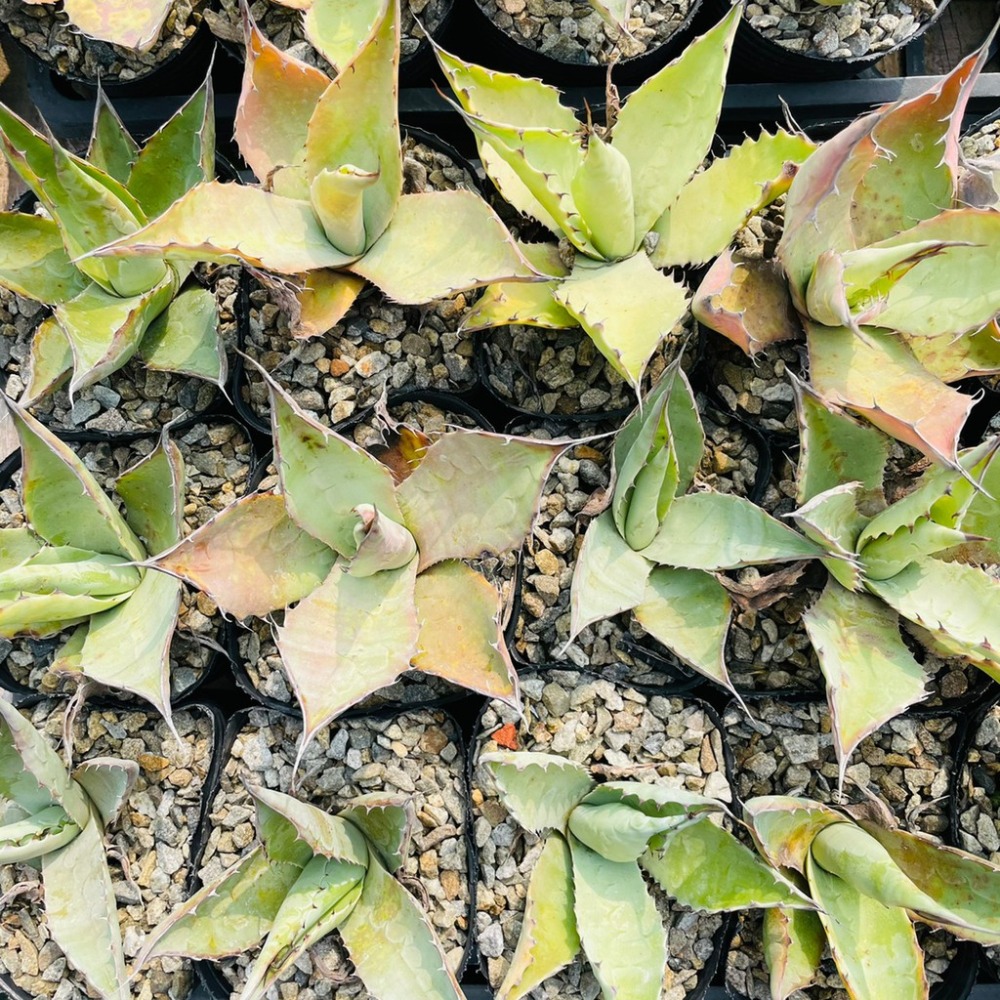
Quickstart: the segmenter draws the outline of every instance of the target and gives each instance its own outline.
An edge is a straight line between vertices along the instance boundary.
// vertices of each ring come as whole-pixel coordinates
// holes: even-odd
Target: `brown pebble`
[[[170,765],[171,761],[167,758],[159,755],[144,753],[139,755],[138,762],[141,768],[148,772],[158,772],[163,770]]]
[[[350,364],[342,359],[333,359],[330,363],[329,370],[330,375],[337,377],[345,375],[350,369]]]
[[[431,726],[425,729],[419,743],[421,750],[428,753],[434,754],[438,754],[448,745],[449,741],[447,734],[439,728]]]

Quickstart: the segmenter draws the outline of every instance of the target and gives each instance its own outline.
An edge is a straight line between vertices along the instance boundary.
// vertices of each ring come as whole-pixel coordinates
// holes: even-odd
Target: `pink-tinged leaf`
[[[94,254],[98,257],[148,255],[186,261],[244,262],[250,266],[292,275],[317,268],[344,266],[354,259],[331,246],[309,202],[281,196],[254,187],[213,181],[195,186],[156,220],[129,236],[98,249]]]
[[[911,351],[923,367],[943,382],[950,383],[974,376],[994,375],[1000,373],[1000,328],[994,319],[980,329],[965,334],[956,340],[948,335],[937,337],[903,337]]]
[[[789,796],[758,796],[745,801],[744,808],[754,840],[762,854],[775,866],[793,869],[805,875],[806,862],[814,836],[827,825],[844,822],[844,817],[833,809],[813,801]]]
[[[765,910],[763,920],[763,949],[770,976],[770,987],[773,1000],[786,1000],[797,990],[803,989],[812,984],[818,974],[826,940],[822,924],[816,912],[807,910],[796,910],[778,907]]]
[[[360,504],[354,509],[360,519],[355,525],[354,534],[358,549],[349,560],[348,571],[352,576],[359,577],[370,576],[381,571],[398,569],[408,563],[417,553],[415,541],[406,528],[381,514],[376,507],[369,504]]]
[[[436,564],[417,576],[415,589],[416,609],[420,627],[417,653],[412,662],[414,668],[511,705],[519,704],[517,677],[505,643],[500,619],[502,610],[499,592],[482,575],[461,562],[449,560]]]
[[[276,630],[278,647],[304,716],[304,729],[296,761],[296,769],[306,746],[323,726],[363,698],[394,682],[407,669],[416,652],[419,631],[414,599],[416,559],[409,566],[361,578],[349,576],[342,562],[337,562],[324,582],[285,615],[284,625]]]
[[[77,296],[89,283],[88,279],[71,263],[57,225],[49,219],[23,213],[5,212],[0,214],[0,285],[18,294],[52,306]]]
[[[63,8],[71,23],[85,35],[139,52],[149,51],[156,44],[171,7],[172,0],[78,0],[64,0]]]
[[[803,620],[811,642],[817,654],[826,683],[841,786],[852,753],[860,741],[884,724],[927,696],[925,672],[901,638],[897,614],[866,594],[853,593],[832,580],[827,583],[820,599],[806,611]]]
[[[853,329],[857,324],[852,314],[847,298],[847,290],[845,286],[845,255],[832,251],[825,251],[818,257],[806,290],[806,312],[815,323],[830,326],[849,326]]]
[[[139,772],[138,762],[107,757],[97,757],[83,762],[73,772],[73,779],[82,787],[93,804],[98,816],[105,827],[114,823],[125,804],[136,782]]]
[[[401,197],[388,227],[362,258],[349,268],[378,286],[394,301],[405,304],[420,304],[461,291],[500,281],[537,278],[536,272],[522,254],[510,233],[486,202],[475,193],[461,190],[408,195]],[[421,247],[420,255],[414,256],[414,246]]]
[[[70,343],[65,333],[54,317],[48,316],[36,329],[31,341],[25,390],[19,401],[26,408],[30,408],[41,399],[58,389],[71,375],[73,368],[73,355]]]
[[[330,84],[330,79],[320,70],[281,51],[262,34],[244,10],[244,33],[246,41],[246,57],[240,98],[235,116],[235,137],[242,155],[264,187],[283,195],[307,201],[310,187],[304,169],[306,140],[309,120],[320,97]]]
[[[276,461],[289,514],[297,524],[343,556],[350,557],[357,551],[359,539],[355,535],[355,526],[361,521],[356,509],[361,504],[375,505],[385,516],[398,523],[405,523],[391,474],[387,468],[357,445],[306,416],[284,392],[269,380],[272,422]]]
[[[219,607],[239,620],[251,615],[263,616],[300,600],[316,588],[326,578],[335,560],[335,553],[324,544],[306,533],[289,517],[282,497],[271,494],[258,494],[243,498],[226,508],[173,549],[157,557],[152,564],[182,578],[207,593]]]
[[[726,337],[751,356],[773,344],[802,338],[802,326],[792,306],[786,280],[779,264],[773,261],[737,261],[730,251],[726,251],[715,261],[696,292],[692,305],[692,313],[703,324]]]
[[[949,388],[922,367],[899,338],[870,327],[863,329],[861,337],[844,327],[823,327],[807,323],[811,382],[819,397],[829,405],[848,409],[864,417],[887,434],[913,446],[933,459],[954,467],[959,433],[975,400]]]
[[[440,437],[427,450],[420,466],[399,486],[397,495],[404,522],[416,538],[422,570],[444,559],[472,558],[485,551],[500,553],[516,547],[528,533],[539,505],[542,487],[553,463],[569,442],[552,443],[477,431],[454,430]]]

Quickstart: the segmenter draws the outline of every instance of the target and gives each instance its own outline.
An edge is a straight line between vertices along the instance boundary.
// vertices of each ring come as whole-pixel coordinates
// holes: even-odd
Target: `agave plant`
[[[988,52],[985,46],[924,93],[864,115],[822,145],[797,174],[790,187],[784,211],[784,231],[774,260],[745,260],[728,251],[715,262],[695,296],[694,311],[700,321],[732,340],[751,356],[780,341],[806,339],[809,355],[809,378],[816,393],[829,406],[848,409],[934,459],[955,466],[958,434],[975,399],[946,385],[969,375],[1000,372],[1000,332],[993,321],[1000,307],[995,261],[1000,248],[1000,213],[994,211],[998,195],[989,171],[963,163],[958,135],[967,102]]]
[[[708,153],[719,116],[730,49],[741,11],[735,9],[673,62],[643,83],[619,110],[611,94],[611,113],[606,128],[580,124],[552,86],[467,63],[439,49],[438,60],[459,102],[459,110],[475,134],[483,167],[506,200],[550,231],[561,243],[525,244],[520,248],[539,272],[553,278],[545,283],[491,284],[464,324],[470,330],[517,323],[556,329],[581,326],[617,372],[637,388],[651,354],[688,311],[685,286],[657,268],[707,261],[724,248],[748,217],[785,191],[797,164],[814,148],[806,138],[782,131],[747,141],[692,178]]]
[[[547,837],[529,881],[522,930],[508,972],[496,995],[499,1000],[518,1000],[572,961],[583,948],[606,999],[659,1000],[667,961],[666,933],[643,879],[643,870],[673,898],[695,909],[725,911],[748,907],[809,908],[813,904],[778,871],[770,868],[713,820],[726,812],[721,802],[685,790],[635,781],[612,781],[596,786],[584,766],[559,756],[533,752],[485,753],[479,760],[498,786],[503,805],[524,829]]]
[[[51,670],[79,675],[112,688],[127,690],[149,701],[170,722],[169,650],[180,608],[181,582],[143,565],[150,555],[174,545],[181,538],[184,472],[180,451],[164,436],[155,451],[118,478],[115,488],[127,507],[124,517],[77,455],[29,414],[6,401],[20,441],[22,464],[21,498],[27,526],[0,529],[0,635],[48,636],[73,627],[72,633],[56,654]]]
[[[613,450],[614,484],[609,507],[588,525],[571,584],[571,635],[598,620],[630,610],[647,631],[695,670],[731,688],[723,654],[733,606],[721,571],[752,565],[795,561],[819,557],[824,550],[742,497],[692,489],[704,450],[704,433],[690,386],[677,359],[617,434]]]
[[[162,256],[103,261],[83,256],[89,251],[121,235],[138,230],[196,183],[212,177],[214,170],[214,119],[211,78],[140,150],[102,93],[98,95],[92,138],[86,160],[67,151],[50,135],[44,136],[0,104],[0,139],[9,162],[36,196],[47,216],[10,212],[0,213],[0,285],[53,308],[34,335],[29,361],[30,375],[22,404],[29,405],[69,378],[71,395],[118,370],[137,353],[150,368],[189,374],[221,384],[225,381],[225,356],[219,340],[217,307],[212,293],[187,280],[191,267],[166,262]]]
[[[1000,600],[1000,584],[994,574],[1000,558],[1000,437],[957,454],[956,466],[930,465],[903,497],[886,506],[882,486],[891,441],[877,429],[830,410],[816,394],[796,382],[802,448],[797,475],[799,509],[791,515],[798,527],[822,549],[829,578],[821,598],[805,613],[804,622],[825,676],[842,779],[849,755],[860,740],[925,695],[925,673],[900,634],[901,621],[932,651],[945,656],[960,656],[1000,680],[1000,633],[993,612]]]
[[[86,36],[139,52],[146,52],[156,44],[172,5],[172,0],[102,0],[62,0],[62,9],[71,24]],[[32,4],[39,3],[51,6],[60,0],[29,0]]]
[[[804,879],[818,910],[774,908],[766,911],[764,921],[764,950],[770,972],[772,1000],[783,1000],[814,981],[827,945],[852,1000],[924,1000],[929,992],[922,955],[913,926],[914,919],[948,931],[958,937],[991,945],[1000,941],[1000,868],[968,854],[892,827],[891,820],[869,806],[837,810],[811,800],[776,795],[749,799],[744,807],[758,850],[776,869]]]
[[[358,796],[335,816],[278,791],[248,785],[256,804],[259,843],[214,882],[205,886],[154,929],[135,965],[166,956],[212,959],[243,954],[264,941],[248,972],[238,1000],[259,1000],[306,950],[336,929],[367,991],[383,1000],[461,1000],[462,995],[426,915],[392,875],[403,864],[414,818],[406,799],[374,794]]]
[[[275,634],[278,648],[305,718],[296,767],[315,732],[352,705],[413,668],[517,705],[517,682],[499,624],[500,598],[494,586],[462,560],[515,547],[528,532],[548,470],[564,445],[465,430],[447,432],[430,445],[419,435],[404,432],[402,448],[383,463],[344,437],[304,415],[284,392],[268,379],[280,494],[257,494],[240,499],[153,563],[207,591],[220,608],[239,619],[289,608]]]
[[[495,280],[536,277],[499,219],[477,194],[464,190],[404,195],[397,104],[399,51],[399,0],[370,0],[357,4],[324,5],[340,48],[325,42],[321,51],[342,70],[332,81],[324,73],[281,52],[260,33],[244,10],[247,42],[246,68],[236,118],[236,137],[242,154],[263,186],[210,183],[198,184],[146,227],[104,247],[96,259],[143,259],[148,255],[178,260],[241,261],[263,272],[286,276],[294,330],[300,337],[324,333],[344,315],[368,279],[401,304],[419,304]]]
[[[47,930],[71,964],[103,1000],[126,1000],[129,996],[115,897],[105,855],[104,829],[114,823],[137,777],[139,767],[135,762],[98,757],[81,764],[71,774],[43,736],[10,704],[0,698],[0,863],[41,863]]]

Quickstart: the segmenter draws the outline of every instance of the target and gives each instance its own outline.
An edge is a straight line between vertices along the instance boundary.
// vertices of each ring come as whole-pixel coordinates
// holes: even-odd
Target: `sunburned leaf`
[[[803,989],[813,983],[818,973],[825,945],[825,934],[818,914],[813,911],[775,907],[765,910],[763,918],[763,949],[770,976],[770,987],[773,1000],[787,1000],[796,990]]]
[[[980,329],[965,334],[957,340],[948,335],[939,337],[905,337],[908,346],[922,366],[944,382],[950,383],[972,376],[997,374],[1000,370],[1000,332],[994,319]]]
[[[63,8],[70,21],[86,35],[136,51],[145,52],[155,45],[171,8],[171,0],[101,0],[100,4],[88,0],[64,0]]]

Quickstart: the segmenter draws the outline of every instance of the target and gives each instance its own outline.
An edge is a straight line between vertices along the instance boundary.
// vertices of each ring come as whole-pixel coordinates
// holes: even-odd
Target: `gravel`
[[[139,953],[146,934],[186,897],[190,866],[191,839],[199,821],[204,783],[211,763],[214,741],[214,718],[196,707],[174,713],[173,719],[183,744],[180,748],[163,721],[149,712],[101,709],[84,706],[74,726],[74,761],[109,755],[139,762],[139,777],[107,842],[127,860],[127,871],[117,860],[109,860],[127,963]],[[42,903],[21,895],[5,906],[0,917],[0,964],[29,995],[67,1000],[85,1000],[89,995],[77,973],[67,967],[62,951],[48,936]],[[190,961],[165,957],[142,968],[132,986],[133,994],[143,1000],[176,1000],[189,994],[194,984]],[[48,701],[25,713],[54,746],[60,742],[65,702]],[[21,881],[38,881],[38,870],[28,865],[0,865],[0,895]]]
[[[731,801],[731,792],[724,768],[721,732],[701,703],[638,693],[633,689],[570,670],[549,670],[522,674],[521,685],[525,708],[523,716],[497,702],[491,702],[481,717],[475,755],[509,747],[555,753],[590,766],[599,778],[649,780]],[[495,988],[503,978],[519,934],[528,879],[543,844],[538,837],[522,830],[507,814],[488,778],[477,771],[472,796],[474,815],[473,834],[479,854],[480,872],[477,887],[476,935],[491,985]],[[657,906],[668,928],[668,967],[661,1000],[681,1000],[698,986],[699,974],[713,952],[713,940],[725,918],[688,911],[654,891]],[[596,998],[600,991],[589,967],[579,956],[568,968],[547,980],[532,996],[538,998]],[[492,737],[502,735],[502,744]]]
[[[444,713],[420,711],[389,718],[337,722],[321,731],[305,753],[296,793],[302,799],[329,811],[347,806],[355,795],[369,793],[405,794],[413,805],[418,821],[402,870],[402,881],[426,907],[452,970],[460,970],[468,937],[471,892],[468,877],[466,834],[467,811],[464,757],[456,724]],[[264,709],[252,709],[245,715],[221,774],[221,783],[208,818],[210,832],[199,876],[203,883],[215,879],[249,847],[253,839],[253,807],[242,781],[246,780],[288,793],[301,726],[297,721]],[[338,941],[328,935],[297,960],[293,972],[277,987],[282,1000],[370,997],[355,977]],[[221,961],[220,970],[237,991],[245,979],[245,969],[255,955],[250,953]]]

